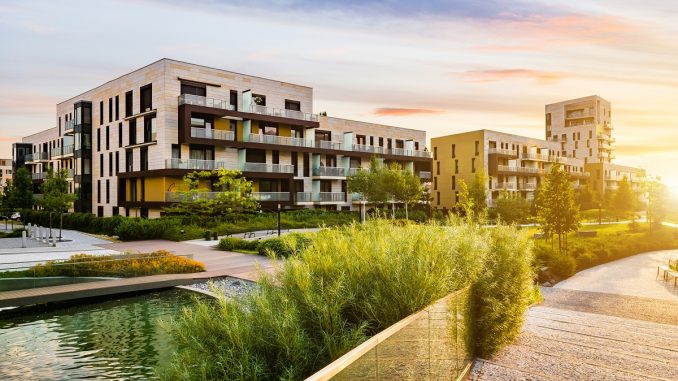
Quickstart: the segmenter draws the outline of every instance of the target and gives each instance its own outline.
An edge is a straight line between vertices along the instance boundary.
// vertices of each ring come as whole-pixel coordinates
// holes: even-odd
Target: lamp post
[[[278,237],[280,237],[281,233],[281,214],[280,216],[281,210],[281,205],[279,202],[277,205],[277,223]]]

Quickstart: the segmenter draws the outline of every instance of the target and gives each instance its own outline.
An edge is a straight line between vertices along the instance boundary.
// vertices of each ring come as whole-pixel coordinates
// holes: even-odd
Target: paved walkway
[[[476,360],[471,376],[471,380],[678,380],[678,298],[671,285],[655,279],[657,266],[678,255],[678,250],[642,254],[583,271],[553,288],[543,288],[544,302],[528,311],[525,325],[517,340],[490,358]]]

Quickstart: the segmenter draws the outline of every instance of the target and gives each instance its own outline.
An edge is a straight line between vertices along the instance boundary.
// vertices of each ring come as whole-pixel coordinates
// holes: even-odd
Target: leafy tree
[[[553,163],[550,171],[545,178],[537,192],[535,202],[537,209],[537,217],[543,233],[552,238],[554,234],[558,236],[558,250],[562,253],[563,249],[567,250],[567,234],[577,230],[580,225],[579,207],[575,200],[574,191],[570,183],[569,177],[560,164]]]
[[[501,219],[503,221],[510,224],[524,222],[530,214],[531,206],[529,201],[517,194],[508,192],[507,190],[503,190],[500,195],[495,204],[495,211]]]
[[[238,212],[254,211],[258,209],[260,205],[252,198],[252,182],[243,177],[241,172],[236,170],[219,169],[211,171],[198,171],[187,174],[183,179],[185,191],[177,192],[178,202],[164,209],[167,214],[195,216],[205,218],[226,215]]]
[[[598,208],[599,204],[595,193],[588,184],[586,186],[576,189],[575,193],[577,202],[580,206],[580,210],[586,210]]]
[[[59,214],[67,212],[72,205],[76,198],[76,195],[68,193],[68,187],[67,172],[64,168],[56,172],[55,173],[51,167],[48,170],[46,178],[40,188],[43,195],[42,199],[38,200],[37,204],[50,214],[50,236],[51,238],[52,220],[52,213],[57,213]]]
[[[668,193],[665,185],[659,180],[649,181],[644,185],[647,192],[647,219],[651,227],[653,227],[661,224],[666,217],[667,213]]]
[[[19,209],[31,209],[34,203],[33,189],[31,175],[29,171],[25,167],[21,167],[15,173],[11,184],[9,184],[9,190],[5,191],[6,198],[4,199],[7,209],[13,211]]]
[[[409,205],[425,199],[425,189],[421,182],[420,178],[410,171],[405,170],[401,170],[397,172],[395,187],[393,189],[395,199],[403,203],[405,208],[405,213],[406,219],[409,219],[408,208]]]
[[[624,176],[618,188],[611,198],[610,207],[618,219],[624,217],[635,210],[636,199],[629,182],[626,176]]]
[[[480,171],[475,174],[473,181],[469,184],[464,180],[462,178],[459,182],[459,197],[458,206],[467,218],[481,220],[486,217],[487,207],[487,192],[485,186],[487,179],[483,171]]]

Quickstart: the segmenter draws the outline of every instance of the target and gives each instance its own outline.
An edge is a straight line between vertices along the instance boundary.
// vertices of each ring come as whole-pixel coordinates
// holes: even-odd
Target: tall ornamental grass
[[[176,319],[165,323],[180,347],[174,360],[158,373],[165,380],[296,380],[303,379],[339,357],[374,334],[452,292],[482,279],[483,285],[476,291],[498,293],[493,299],[484,295],[477,299],[480,304],[495,303],[501,308],[507,307],[509,299],[524,290],[521,282],[531,274],[529,266],[514,266],[508,263],[524,252],[528,241],[517,239],[518,234],[512,227],[488,231],[474,225],[451,222],[446,226],[435,224],[396,226],[389,221],[379,220],[362,225],[356,224],[321,231],[306,248],[285,261],[273,276],[264,276],[258,289],[237,300],[219,298],[216,303],[197,302],[197,307],[184,310]],[[507,323],[496,321],[503,329],[518,330],[513,314],[493,314],[492,319],[510,319]],[[502,250],[500,259],[488,261],[492,250]],[[507,274],[491,281],[487,271],[498,274],[505,270]],[[478,311],[491,311],[492,306],[483,305]],[[514,286],[513,279],[521,283],[516,290],[507,290]],[[521,295],[516,301],[526,302]]]

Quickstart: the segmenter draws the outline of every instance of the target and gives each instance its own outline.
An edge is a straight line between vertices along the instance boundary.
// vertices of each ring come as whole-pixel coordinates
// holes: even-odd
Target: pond
[[[173,289],[83,305],[65,306],[47,311],[25,310],[18,314],[16,309],[9,318],[0,314],[0,380],[15,379],[47,380],[102,379],[113,380],[146,379],[153,378],[155,367],[169,362],[175,348],[169,336],[158,324],[158,319],[167,318],[177,314],[182,307],[192,305],[196,298],[206,297],[190,291]]]
[[[0,292],[43,287],[56,286],[69,284],[93,282],[107,280],[117,279],[119,278],[101,277],[26,277],[24,278],[0,278]]]

